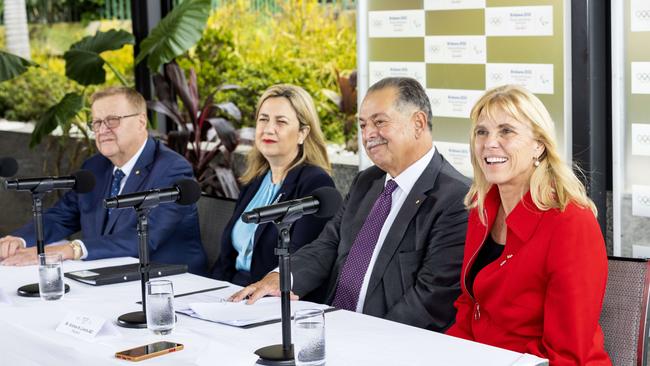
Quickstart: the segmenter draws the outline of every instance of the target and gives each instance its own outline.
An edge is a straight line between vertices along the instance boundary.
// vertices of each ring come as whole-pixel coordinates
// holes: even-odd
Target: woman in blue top
[[[245,224],[241,219],[242,213],[255,208],[307,196],[316,189],[325,186],[335,187],[330,175],[331,168],[327,155],[325,142],[316,110],[312,98],[304,89],[291,85],[275,85],[266,90],[258,102],[256,110],[256,122],[255,143],[247,158],[247,169],[240,179],[244,186],[240,193],[234,212],[222,235],[220,256],[213,271],[214,278],[245,286],[257,281],[278,265],[278,259],[274,252],[277,242],[278,234],[274,224]],[[319,235],[327,220],[306,216],[294,223],[291,232],[290,252],[313,240]]]

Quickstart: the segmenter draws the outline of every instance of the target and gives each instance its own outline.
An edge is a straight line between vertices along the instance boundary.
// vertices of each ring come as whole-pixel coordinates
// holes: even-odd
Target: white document
[[[193,302],[188,304],[189,308],[182,308],[177,310],[178,312],[198,318],[214,322],[240,327],[268,321],[281,319],[281,299],[278,297],[265,297],[248,306],[245,301],[237,302],[220,301],[218,302]],[[292,315],[296,310],[309,309],[328,309],[328,305],[319,304],[303,301],[291,301],[291,309]]]
[[[632,155],[646,156],[650,156],[650,123],[633,123],[631,126]]]
[[[485,34],[488,36],[553,36],[553,6],[521,6],[519,7],[487,7],[485,10]]]
[[[650,1],[646,0],[631,0],[630,5],[630,24],[632,32],[637,32],[650,31]]]
[[[425,0],[424,5],[424,10],[448,10],[471,9],[483,9],[486,4],[485,0]]]
[[[67,313],[65,318],[61,321],[55,331],[65,334],[87,341],[92,341],[99,337],[104,337],[119,336],[120,333],[112,323],[102,318],[78,313]]]
[[[631,62],[631,94],[650,94],[650,62]]]
[[[460,118],[469,118],[471,110],[474,105],[483,94],[483,90],[449,89],[427,89],[426,91],[431,103],[432,112],[433,116]]]
[[[392,10],[390,11],[370,11],[368,14],[369,38],[394,38],[417,37],[425,37],[425,10]]]
[[[486,36],[429,36],[425,38],[425,60],[428,63],[441,64],[482,64],[486,63]]]
[[[547,360],[530,354],[524,353],[511,365],[514,366],[547,366],[549,365],[549,361]]]
[[[633,216],[650,217],[650,186],[646,185],[632,185],[632,212]]]
[[[516,84],[524,87],[533,93],[538,94],[554,94],[554,71],[553,64],[516,64],[494,63],[488,63],[486,66],[486,85],[487,89],[506,84]]]
[[[415,79],[426,89],[426,64],[423,62],[369,62],[369,86],[386,77],[410,77]]]

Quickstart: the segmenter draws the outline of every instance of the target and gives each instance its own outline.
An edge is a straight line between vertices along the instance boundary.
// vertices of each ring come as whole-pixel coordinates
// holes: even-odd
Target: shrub
[[[254,109],[258,98],[267,87],[279,83],[292,83],[304,88],[313,96],[321,121],[323,130],[328,140],[341,143],[344,139],[343,126],[344,116],[321,90],[325,89],[338,90],[335,70],[350,70],[356,67],[356,40],[354,14],[331,5],[322,5],[314,0],[289,0],[281,2],[278,13],[255,13],[251,8],[251,2],[240,0],[221,7],[211,16],[205,33],[196,48],[191,62],[198,71],[200,89],[204,93],[221,84],[228,83],[239,85],[240,89],[216,96],[235,102],[243,112],[242,126],[254,126]]]

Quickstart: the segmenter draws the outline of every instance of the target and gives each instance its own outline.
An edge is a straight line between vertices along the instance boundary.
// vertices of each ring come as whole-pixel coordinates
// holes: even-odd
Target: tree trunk
[[[31,60],[29,37],[29,33],[27,23],[27,18],[25,0],[4,0],[4,19],[6,34],[6,46],[8,52],[17,55],[26,59]]]

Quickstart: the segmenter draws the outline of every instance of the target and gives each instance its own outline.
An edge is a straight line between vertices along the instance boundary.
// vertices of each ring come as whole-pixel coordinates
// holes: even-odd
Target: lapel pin
[[[509,259],[514,256],[511,254],[510,254],[506,256],[506,259]]]
[[[420,202],[419,198],[418,201],[417,199],[415,203],[416,205],[420,203]]]
[[[135,172],[136,175],[139,175],[140,173],[139,169],[138,171],[137,169]]]

